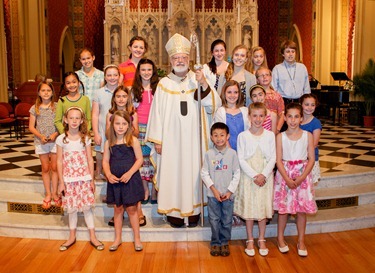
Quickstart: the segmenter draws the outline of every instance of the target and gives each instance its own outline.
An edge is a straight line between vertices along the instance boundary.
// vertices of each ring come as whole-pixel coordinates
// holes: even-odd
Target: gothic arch
[[[70,71],[74,71],[74,64],[75,52],[74,41],[73,36],[68,26],[66,26],[62,32],[62,34],[60,39],[59,54],[60,76],[60,81],[62,81],[62,77],[65,72]]]
[[[290,39],[296,43],[298,49],[296,53],[296,60],[300,62],[303,62],[303,53],[302,42],[300,32],[298,26],[295,24],[293,24],[293,28],[292,33],[290,37]]]

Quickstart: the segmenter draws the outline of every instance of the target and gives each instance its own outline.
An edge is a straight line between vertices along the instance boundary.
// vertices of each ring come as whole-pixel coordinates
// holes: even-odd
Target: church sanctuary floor
[[[375,128],[366,128],[358,126],[333,126],[328,124],[324,124],[319,145],[319,159],[321,168],[322,176],[328,176],[373,171],[375,170]],[[13,137],[9,139],[9,134],[8,130],[0,129],[0,177],[35,177],[40,178],[41,168],[39,158],[35,154],[32,134],[28,133],[21,139],[17,140]]]

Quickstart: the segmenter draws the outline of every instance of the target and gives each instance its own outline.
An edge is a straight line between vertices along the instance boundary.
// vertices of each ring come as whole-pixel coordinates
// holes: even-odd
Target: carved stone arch
[[[248,19],[244,19],[241,25],[241,44],[245,45],[249,50],[255,45],[254,42],[254,26],[252,22]]]
[[[293,24],[293,29],[291,34],[290,39],[296,43],[298,49],[296,52],[296,60],[300,62],[303,62],[303,52],[301,36],[299,30],[298,26],[295,24]]]
[[[107,33],[109,33],[109,37],[106,41],[107,45],[110,50],[110,63],[114,64],[118,64],[121,62],[121,58],[123,47],[124,29],[123,31],[122,23],[120,19],[114,16],[106,26],[107,28]]]
[[[223,37],[226,44],[226,47],[228,59],[229,61],[229,56],[233,55],[232,54],[232,50],[235,46],[234,41],[234,33],[235,35],[234,29],[232,25],[232,24],[229,23],[225,25],[225,37]]]
[[[172,27],[174,31],[172,34],[173,35],[174,33],[178,33],[188,38],[190,37],[192,21],[191,18],[188,13],[182,10],[179,10],[174,16],[172,22],[174,22]]]
[[[147,57],[151,59],[157,64],[159,63],[159,59],[160,57],[158,53],[159,51],[159,28],[160,24],[159,19],[150,13],[147,13],[142,19],[139,23],[139,30],[138,28],[139,35],[145,38],[148,44],[148,51],[146,54]]]
[[[222,39],[225,37],[223,37],[225,32],[223,28],[222,27],[224,24],[220,18],[220,17],[213,14],[213,15],[210,16],[206,18],[204,32],[204,51],[203,51],[205,58],[206,61],[209,61],[211,58],[211,45],[214,40],[218,39]]]
[[[75,49],[73,36],[68,26],[66,26],[62,32],[61,36],[60,37],[59,50],[59,54],[60,76],[60,81],[62,81],[62,77],[65,72],[70,71],[74,71],[74,70]]]

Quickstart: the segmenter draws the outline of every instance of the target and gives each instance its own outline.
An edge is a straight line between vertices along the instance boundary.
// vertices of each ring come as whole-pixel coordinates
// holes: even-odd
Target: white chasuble
[[[171,73],[160,81],[157,87],[153,100],[150,111],[146,135],[147,141],[162,145],[162,151],[161,155],[156,153],[154,148],[151,153],[151,160],[155,170],[154,182],[158,191],[158,212],[170,216],[182,218],[187,216],[196,215],[200,213],[201,197],[200,165],[199,138],[198,103],[194,98],[194,94],[197,89],[197,82],[195,78],[195,73],[189,71],[186,77],[181,78]],[[210,131],[209,133],[210,125],[207,116],[212,114],[221,105],[221,101],[215,89],[211,87],[211,92],[201,101],[202,125],[202,146],[203,154],[209,147]]]

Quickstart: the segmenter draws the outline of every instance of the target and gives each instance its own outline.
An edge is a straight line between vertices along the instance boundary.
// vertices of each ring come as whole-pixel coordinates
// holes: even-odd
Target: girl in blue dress
[[[103,169],[107,178],[107,203],[114,205],[114,216],[115,240],[109,250],[116,251],[121,244],[122,240],[122,234],[123,214],[125,210],[128,215],[133,232],[134,238],[135,250],[138,251],[144,250],[140,239],[140,232],[137,208],[137,203],[144,199],[144,190],[139,170],[143,163],[143,157],[141,147],[137,138],[132,134],[131,119],[129,113],[120,110],[113,113],[110,126],[108,139],[105,143],[103,161]]]
[[[237,136],[242,132],[249,128],[248,113],[248,108],[243,106],[244,97],[240,90],[240,87],[237,81],[229,80],[224,85],[220,96],[222,101],[222,105],[216,112],[214,118],[214,122],[222,122],[226,124],[229,128],[229,132],[230,136],[229,141],[230,147],[236,151],[237,151]]]

